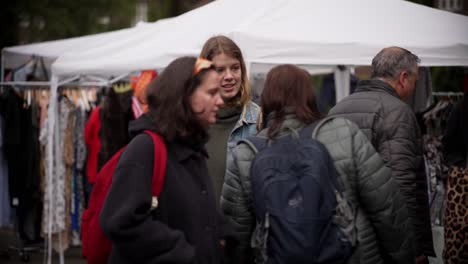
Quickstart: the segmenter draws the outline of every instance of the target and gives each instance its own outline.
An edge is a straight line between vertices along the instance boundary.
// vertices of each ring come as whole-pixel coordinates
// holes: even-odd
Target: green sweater
[[[234,106],[236,107],[223,108],[218,111],[216,124],[210,127],[209,132],[210,137],[206,147],[209,157],[207,164],[209,173],[212,180],[215,195],[218,205],[226,171],[226,157],[228,140],[231,133],[240,117],[242,110],[242,106]]]

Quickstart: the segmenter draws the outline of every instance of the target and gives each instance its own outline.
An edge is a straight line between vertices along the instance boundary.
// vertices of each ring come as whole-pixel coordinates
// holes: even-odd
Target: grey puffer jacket
[[[337,170],[346,187],[345,195],[356,208],[357,212],[356,225],[358,240],[358,245],[348,263],[414,263],[414,253],[411,246],[411,233],[407,211],[397,185],[392,179],[390,170],[384,166],[383,162],[370,143],[359,129],[349,121],[344,119],[333,119],[321,124],[315,132],[316,138],[325,145],[334,161]],[[242,258],[236,259],[234,263],[252,263],[250,244],[250,237],[255,224],[255,217],[252,198],[250,176],[250,166],[254,156],[253,151],[245,144],[240,143],[234,151],[234,162],[228,164],[228,173],[223,188],[221,206],[225,215],[235,227],[240,239],[238,246],[234,249]],[[288,115],[281,128],[280,136],[290,132],[290,128],[298,129],[305,126],[292,115]],[[262,130],[259,135],[266,134],[267,130]]]
[[[415,237],[414,246],[417,255],[435,256],[433,248],[426,180],[423,163],[420,130],[415,116],[410,107],[401,100],[393,88],[383,81],[376,79],[360,81],[355,92],[338,103],[330,112],[329,116],[342,117],[350,120],[358,126],[364,133],[385,162],[392,170],[392,176],[399,185],[404,196],[412,222]]]

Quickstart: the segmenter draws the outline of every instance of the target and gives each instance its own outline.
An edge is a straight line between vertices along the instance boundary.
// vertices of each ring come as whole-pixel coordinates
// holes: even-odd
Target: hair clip
[[[193,74],[194,76],[198,74],[202,70],[210,68],[213,64],[211,61],[200,57],[198,58],[197,59],[194,68]]]
[[[115,84],[112,86],[113,90],[117,93],[124,93],[129,91],[132,90],[131,84],[129,83],[125,83],[121,84]]]

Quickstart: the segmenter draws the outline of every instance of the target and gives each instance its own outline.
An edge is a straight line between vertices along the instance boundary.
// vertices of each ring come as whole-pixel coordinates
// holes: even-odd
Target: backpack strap
[[[314,130],[320,122],[320,120],[318,120],[302,128],[299,132],[299,137],[302,138],[310,138]]]
[[[265,138],[257,136],[252,136],[247,138],[241,139],[237,142],[237,145],[241,144],[239,143],[244,143],[248,145],[254,152],[256,154],[260,151],[267,147],[267,138]]]
[[[167,149],[163,139],[161,136],[154,132],[149,130],[145,130],[144,133],[148,134],[152,139],[154,147],[154,155],[155,155],[153,168],[152,191],[153,196],[158,196],[161,192],[164,181],[165,173],[166,169],[167,153]]]
[[[311,134],[313,139],[315,139],[319,129],[322,126],[327,122],[335,118],[336,117],[325,117],[325,118],[318,120],[302,128],[299,132],[300,139],[301,138],[306,138],[310,137]]]
[[[319,130],[323,125],[329,121],[333,120],[336,117],[330,116],[328,116],[314,123],[316,123],[316,124],[311,132],[312,136],[312,138],[316,138],[317,134]]]

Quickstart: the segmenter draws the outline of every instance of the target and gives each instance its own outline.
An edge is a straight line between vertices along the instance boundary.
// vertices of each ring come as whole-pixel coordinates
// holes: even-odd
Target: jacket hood
[[[148,114],[143,114],[137,119],[130,122],[128,131],[129,131],[130,138],[133,138],[137,135],[141,133],[145,130],[155,130],[155,126],[154,123]]]
[[[359,82],[355,92],[360,92],[377,91],[384,92],[396,97],[396,98],[400,99],[399,95],[397,93],[393,88],[392,86],[385,82],[381,80],[377,79],[371,79],[369,80],[363,80]]]

